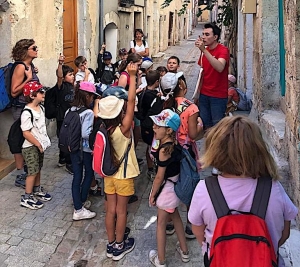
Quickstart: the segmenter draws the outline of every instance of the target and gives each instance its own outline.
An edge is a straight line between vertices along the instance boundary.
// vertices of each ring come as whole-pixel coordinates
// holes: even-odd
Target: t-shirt
[[[39,112],[26,105],[25,108],[31,110],[33,117],[33,122],[32,124],[31,116],[30,112],[26,110],[22,112],[21,119],[21,128],[23,132],[26,131],[31,131],[31,134],[39,141],[42,146],[44,150],[50,146],[51,144],[50,140],[47,134],[44,111],[43,111],[41,107]],[[33,144],[29,142],[26,138],[21,148],[25,148],[33,146]]]
[[[130,41],[130,48],[134,48],[136,53],[143,52],[147,49],[145,48],[149,48],[148,45],[149,44],[145,41],[142,42],[141,46],[138,45],[136,41],[136,45],[134,47],[134,42],[132,41],[134,40]],[[145,47],[143,43],[143,42],[145,42]]]
[[[57,111],[57,115],[56,120],[59,121],[63,121],[66,111],[71,107],[71,103],[73,102],[75,93],[73,84],[67,82],[63,82],[59,90],[57,83],[55,88],[57,96],[56,99]]]
[[[228,96],[232,96],[232,100],[236,103],[238,104],[239,102],[239,96],[235,88],[234,87],[230,87],[228,90]]]
[[[221,44],[218,44],[214,49],[210,50],[208,46],[206,49],[211,55],[217,59],[222,58],[226,60],[226,65],[222,72],[220,73],[211,66],[211,65],[205,56],[202,53],[199,59],[198,64],[203,67],[203,81],[202,86],[199,92],[204,95],[219,98],[227,98],[228,90],[228,77],[229,55],[229,49]]]
[[[189,144],[190,143],[192,139],[188,136],[188,118],[196,113],[199,113],[199,109],[198,109],[197,105],[196,105],[187,99],[183,97],[176,97],[175,99],[177,103],[177,107],[181,108],[180,109],[179,112],[181,112],[180,117],[181,124],[177,132],[177,139],[180,144],[183,145],[187,143]]]
[[[81,81],[83,81],[85,76],[85,72],[84,71],[80,71],[80,70],[76,73],[75,78],[75,80],[76,82]],[[88,78],[88,82],[95,83],[95,81],[94,77],[92,73],[89,73]]]
[[[269,231],[274,245],[275,253],[278,249],[278,242],[281,238],[284,227],[284,221],[289,221],[294,220],[298,212],[297,207],[292,203],[279,181],[273,181],[271,193],[265,219]],[[205,236],[206,240],[203,244],[202,249],[203,255],[207,250],[207,246],[205,242],[211,243],[217,220],[217,217],[215,212],[204,181],[202,179],[198,184],[195,190],[189,211],[188,218],[192,224],[197,226],[206,225],[204,237]],[[221,189],[229,208],[240,211],[249,212],[251,207],[255,191],[257,184],[257,180],[250,177],[246,178],[226,178],[219,175],[218,179]]]

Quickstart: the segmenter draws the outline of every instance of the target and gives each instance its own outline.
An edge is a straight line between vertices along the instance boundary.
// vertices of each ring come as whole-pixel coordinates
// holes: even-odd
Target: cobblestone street
[[[139,198],[137,202],[129,205],[128,225],[131,229],[130,235],[136,239],[136,248],[117,263],[106,257],[106,250],[107,238],[105,227],[104,197],[90,197],[92,203],[91,210],[97,212],[95,219],[73,222],[72,218],[73,210],[71,191],[72,176],[62,168],[57,167],[58,156],[57,139],[53,138],[51,147],[45,153],[44,166],[42,170],[42,184],[53,197],[51,201],[47,202],[41,210],[31,210],[20,207],[19,201],[24,189],[15,187],[14,182],[16,174],[12,172],[0,181],[1,192],[0,225],[0,267],[41,267],[45,266],[58,267],[102,267],[118,266],[135,267],[147,267],[152,265],[147,258],[150,250],[156,248],[156,208],[149,208],[148,199],[151,184],[146,177],[146,163],[142,167],[142,174],[135,180],[136,192]],[[181,61],[181,69],[185,75],[189,91],[187,97],[190,98],[194,90],[197,80],[198,70],[197,62],[199,55],[199,50],[194,47],[194,41],[200,33],[200,26],[198,26],[188,40],[182,41],[180,45],[170,47],[165,53],[164,59],[154,66],[166,65],[167,58],[172,55],[178,56]],[[187,240],[192,260],[188,263],[183,263],[175,247],[177,239],[175,234],[167,238],[167,250],[166,257],[168,266],[175,267],[183,266],[190,267],[203,266],[199,243],[195,240]],[[289,255],[289,249],[282,248],[288,266],[300,266],[300,262],[292,264]],[[145,157],[145,145],[140,141],[137,151],[139,157]],[[186,210],[184,206],[179,207],[185,225],[186,219]],[[206,170],[201,173],[202,178],[210,174],[210,170]],[[201,151],[201,141],[198,147]]]

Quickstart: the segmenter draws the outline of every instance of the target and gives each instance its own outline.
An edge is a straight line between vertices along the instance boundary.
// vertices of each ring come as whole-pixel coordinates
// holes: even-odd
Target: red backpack
[[[91,148],[93,148],[93,161],[92,166],[94,171],[97,173],[103,178],[107,176],[111,176],[117,172],[121,164],[125,159],[124,177],[126,177],[126,169],[129,151],[131,147],[132,141],[131,139],[124,154],[120,160],[117,166],[113,164],[111,155],[110,142],[108,134],[109,129],[106,129],[105,124],[101,123],[97,130],[96,136],[93,143],[93,146],[90,145]],[[91,139],[90,142],[91,144]]]
[[[272,179],[269,177],[259,177],[252,205],[250,212],[246,212],[236,211],[240,214],[231,214],[234,210],[230,210],[222,193],[217,177],[209,177],[205,179],[206,186],[216,213],[218,220],[214,232],[210,248],[210,259],[208,262],[208,267],[277,267],[277,260],[271,238],[265,221],[265,217],[268,205],[272,184]]]

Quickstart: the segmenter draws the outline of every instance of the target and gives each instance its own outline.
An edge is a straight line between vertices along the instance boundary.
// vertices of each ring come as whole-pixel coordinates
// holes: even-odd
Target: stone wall
[[[286,93],[285,97],[286,121],[286,136],[291,176],[288,184],[290,192],[296,205],[300,208],[300,129],[300,53],[300,48],[299,44],[300,36],[300,0],[295,1],[284,1],[285,33],[286,64]]]

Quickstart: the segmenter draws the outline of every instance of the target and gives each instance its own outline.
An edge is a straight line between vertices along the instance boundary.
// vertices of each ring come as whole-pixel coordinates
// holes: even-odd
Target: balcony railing
[[[120,0],[119,3],[120,7],[129,7],[135,4],[135,1],[133,0]]]

